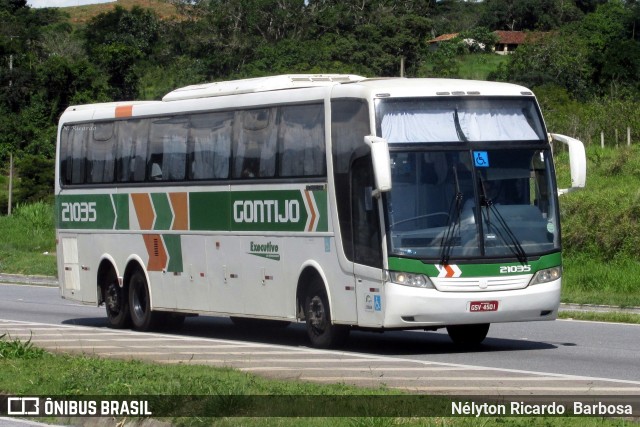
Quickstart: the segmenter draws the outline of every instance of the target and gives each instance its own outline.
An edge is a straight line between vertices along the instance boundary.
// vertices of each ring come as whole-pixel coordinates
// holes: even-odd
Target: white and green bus
[[[341,345],[351,329],[384,330],[446,328],[454,343],[479,344],[493,322],[555,320],[559,304],[562,271],[558,193],[550,141],[535,97],[528,89],[511,84],[456,80],[388,78],[370,79],[352,75],[288,75],[189,86],[169,93],[160,101],[108,103],[68,107],[59,122],[56,174],[58,265],[62,298],[105,307],[110,327],[146,330],[179,325],[187,315],[228,316],[239,323],[264,321],[279,324],[305,320],[311,344],[319,348]],[[579,141],[559,135],[555,138],[569,144],[573,188],[585,186],[585,150]]]

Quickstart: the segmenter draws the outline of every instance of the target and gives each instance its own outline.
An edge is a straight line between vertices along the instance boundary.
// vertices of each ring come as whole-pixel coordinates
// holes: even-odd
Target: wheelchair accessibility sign
[[[377,311],[381,311],[382,309],[381,296],[379,295],[374,295],[374,310]]]
[[[473,154],[475,167],[489,167],[489,160],[488,153],[485,151],[474,151]]]

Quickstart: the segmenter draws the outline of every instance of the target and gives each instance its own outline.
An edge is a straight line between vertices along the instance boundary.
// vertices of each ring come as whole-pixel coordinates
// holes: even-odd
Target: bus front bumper
[[[561,279],[547,283],[533,285],[520,290],[477,292],[443,292],[432,289],[422,289],[385,282],[385,295],[386,305],[383,328],[410,328],[468,324],[552,320],[557,317],[560,300]]]

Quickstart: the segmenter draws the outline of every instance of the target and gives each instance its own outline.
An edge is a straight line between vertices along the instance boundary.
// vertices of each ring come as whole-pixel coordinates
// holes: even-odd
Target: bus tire
[[[108,324],[109,327],[117,329],[122,329],[129,328],[131,323],[130,311],[128,301],[128,296],[124,288],[120,287],[115,273],[112,270],[108,275],[104,284],[103,299],[105,304]]]
[[[490,324],[486,324],[481,324],[459,325],[447,326],[447,331],[450,338],[456,345],[467,347],[479,346],[486,337],[489,330]]]
[[[150,295],[147,282],[145,276],[141,270],[136,269],[132,274],[129,280],[129,305],[132,325],[134,329],[141,331],[149,331],[157,328],[163,313],[155,312],[151,310],[150,301]]]
[[[349,334],[349,327],[342,325],[338,325],[332,324],[330,316],[330,308],[326,292],[322,283],[316,278],[309,288],[305,296],[305,304],[304,308],[305,314],[307,334],[313,347],[320,348],[334,348],[342,346],[346,341]]]

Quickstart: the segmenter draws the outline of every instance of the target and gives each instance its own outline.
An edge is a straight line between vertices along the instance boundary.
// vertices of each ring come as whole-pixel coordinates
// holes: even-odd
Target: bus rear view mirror
[[[388,192],[392,189],[391,176],[391,166],[389,150],[387,141],[383,138],[375,136],[365,136],[364,140],[371,150],[372,163],[375,179],[376,193]]]
[[[586,156],[584,146],[582,142],[574,138],[559,134],[549,133],[550,139],[559,141],[567,145],[569,150],[570,169],[571,177],[571,183],[572,187],[568,189],[559,189],[558,192],[559,195],[567,193],[574,190],[584,188],[586,183]]]

